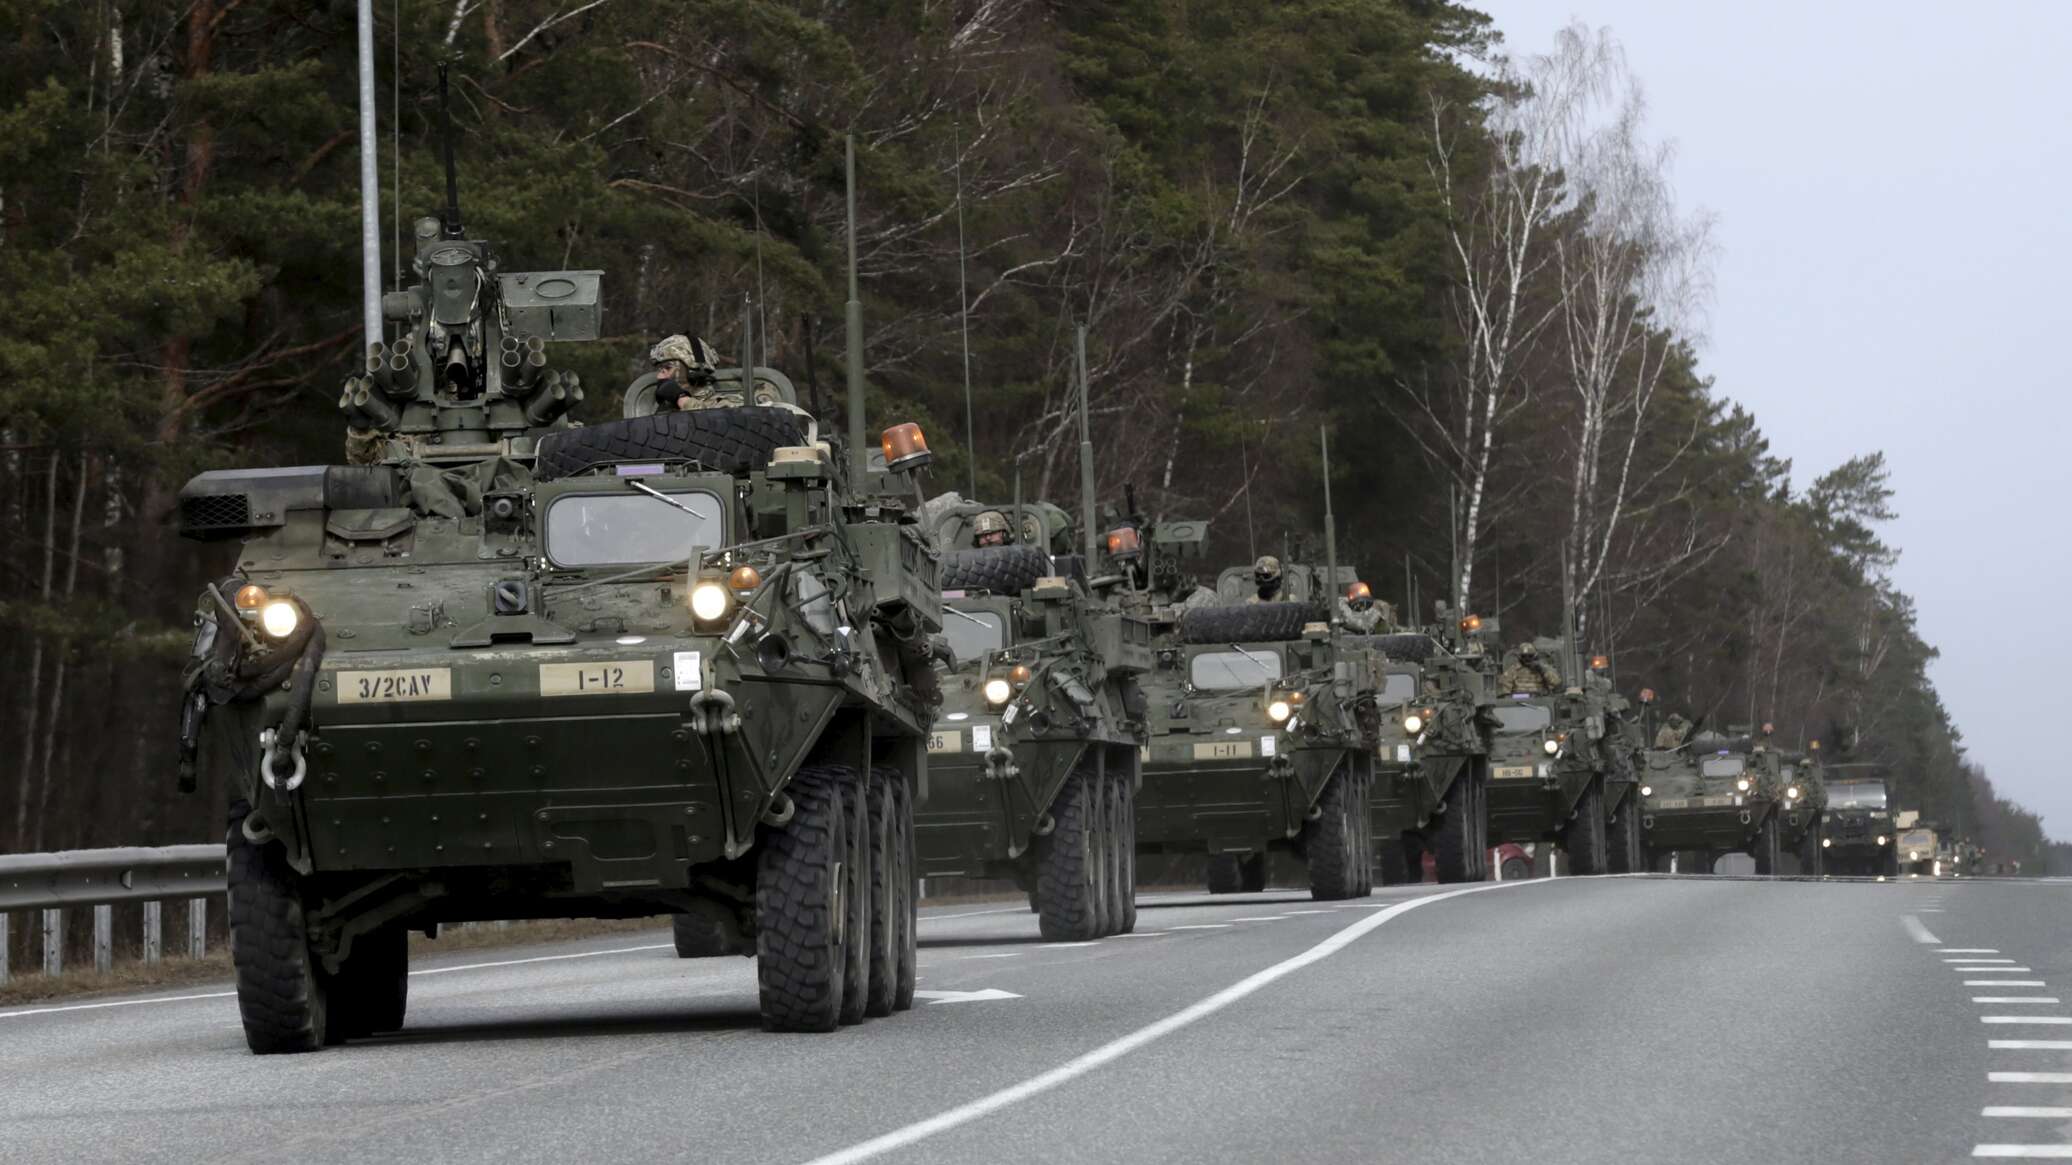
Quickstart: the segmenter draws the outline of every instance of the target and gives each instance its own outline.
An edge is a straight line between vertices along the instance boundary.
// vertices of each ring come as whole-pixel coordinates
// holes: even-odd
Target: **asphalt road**
[[[1315,904],[1298,892],[1147,899],[1136,936],[1065,945],[1043,943],[1027,910],[1008,905],[928,911],[922,928],[922,991],[942,993],[912,1012],[826,1036],[774,1036],[758,1030],[751,962],[675,960],[664,933],[421,962],[404,1033],[308,1056],[257,1058],[245,1053],[228,987],[0,1012],[0,1160],[11,1161],[757,1161],[1725,1161],[1916,1162],[1990,1156],[2072,1157],[2072,956],[2072,886],[2035,882],[1860,883],[1632,877],[1390,890],[1355,904]]]

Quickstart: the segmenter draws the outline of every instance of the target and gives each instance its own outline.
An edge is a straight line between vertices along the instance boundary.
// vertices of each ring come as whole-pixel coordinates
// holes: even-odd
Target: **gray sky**
[[[1573,19],[1614,30],[1648,96],[1651,135],[1677,143],[1676,182],[1682,204],[1717,213],[1716,295],[1703,363],[1720,393],[1750,407],[1777,454],[1792,459],[1798,487],[1856,453],[1885,450],[1901,517],[1885,533],[1902,551],[1895,581],[1918,601],[1921,632],[1943,654],[1931,673],[1969,748],[2004,795],[2041,814],[2052,837],[2072,840],[2072,774],[2061,771],[2072,706],[2072,606],[2065,599],[2072,409],[2064,351],[2072,332],[2072,290],[2064,279],[2072,232],[2072,3],[1995,1],[1960,8],[1921,2],[1666,3],[1656,0],[1467,0],[1493,16],[1514,56],[1549,50],[1556,30]]]

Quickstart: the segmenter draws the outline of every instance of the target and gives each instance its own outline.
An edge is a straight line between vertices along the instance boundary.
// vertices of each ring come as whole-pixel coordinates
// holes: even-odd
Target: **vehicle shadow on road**
[[[353,1040],[348,1047],[400,1047],[513,1040],[570,1039],[651,1035],[719,1034],[760,1029],[760,1016],[753,1007],[701,1013],[660,1010],[627,1014],[594,1015],[572,1014],[512,1021],[413,1025],[386,1035]]]
[[[1214,895],[1178,901],[1162,900],[1152,901],[1138,900],[1138,911],[1181,908],[1199,908],[1205,906],[1257,906],[1307,904],[1315,901],[1308,893],[1291,892],[1284,896],[1262,896],[1251,894]],[[1269,895],[1274,892],[1268,891],[1260,894]]]

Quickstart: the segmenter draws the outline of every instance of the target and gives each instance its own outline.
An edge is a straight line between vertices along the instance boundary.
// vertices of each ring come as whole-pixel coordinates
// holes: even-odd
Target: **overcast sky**
[[[1853,454],[1886,452],[1900,517],[1885,533],[1902,551],[1895,581],[1917,599],[1922,634],[1943,653],[1931,673],[1967,744],[2003,794],[2042,814],[2051,836],[2072,841],[2072,603],[2067,603],[2068,449],[2072,444],[2066,349],[2072,338],[2072,70],[2072,2],[1996,0],[1961,7],[1921,2],[1666,3],[1657,0],[1467,0],[1493,16],[1513,55],[1549,50],[1556,30],[1573,19],[1614,30],[1649,98],[1651,134],[1675,141],[1680,201],[1717,213],[1717,290],[1703,362],[1720,393],[1748,406],[1800,487]]]

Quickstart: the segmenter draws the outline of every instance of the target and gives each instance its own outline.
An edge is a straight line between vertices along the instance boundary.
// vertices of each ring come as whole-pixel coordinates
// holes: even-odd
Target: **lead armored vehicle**
[[[1678,866],[1681,872],[1710,873],[1718,858],[1726,852],[1746,852],[1754,859],[1758,875],[1780,873],[1779,807],[1787,798],[1769,754],[1744,733],[1731,736],[1702,731],[1676,749],[1649,751],[1641,788],[1642,823],[1650,870],[1658,865],[1662,856],[1676,851],[1690,856],[1691,867]]]
[[[915,979],[912,807],[923,799],[934,681],[928,645],[941,626],[938,563],[902,504],[925,449],[910,425],[887,431],[882,472],[863,468],[859,369],[852,369],[850,457],[821,442],[782,375],[761,367],[689,371],[766,405],[644,415],[578,428],[564,418],[581,386],[547,367],[547,346],[599,336],[598,273],[504,271],[486,243],[465,236],[453,204],[417,229],[417,285],[384,301],[392,336],[344,393],[361,464],[205,472],[181,491],[180,528],[190,537],[239,543],[234,570],[201,595],[180,733],[183,784],[227,797],[232,947],[244,1033],[254,1052],[300,1052],[404,1024],[409,932],[467,920],[687,915],[704,949],[756,956],[762,1021],[771,1029],[819,1031],[911,1006]],[[628,393],[629,412],[653,407],[653,394]]]
[[[1841,875],[1868,876],[1897,876],[1898,864],[1893,842],[1896,833],[1886,783],[1876,778],[1826,782],[1826,806],[1821,818],[1825,872]]]

